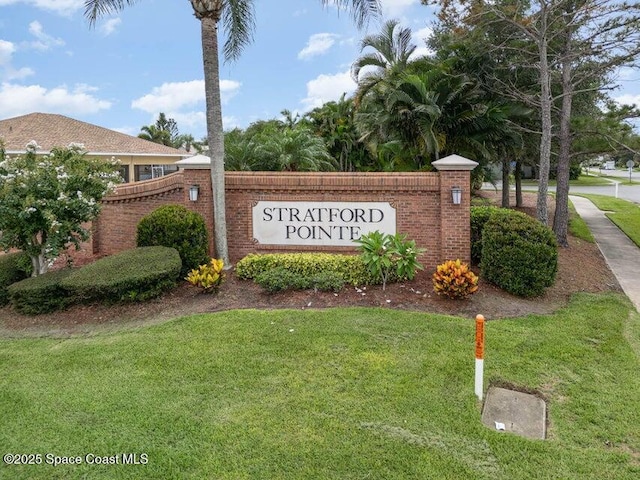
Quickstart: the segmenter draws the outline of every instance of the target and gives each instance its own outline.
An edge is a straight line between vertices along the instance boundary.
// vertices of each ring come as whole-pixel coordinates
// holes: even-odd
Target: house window
[[[118,170],[122,178],[124,183],[128,183],[130,181],[129,174],[129,166],[127,165],[121,165]]]
[[[165,165],[135,165],[135,180],[137,181],[148,180],[154,178],[158,178],[168,174],[176,172],[178,170],[178,166],[173,164],[169,164]]]

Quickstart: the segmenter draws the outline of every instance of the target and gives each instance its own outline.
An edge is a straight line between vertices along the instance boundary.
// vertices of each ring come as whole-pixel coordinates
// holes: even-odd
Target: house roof
[[[9,153],[25,153],[27,143],[34,139],[40,147],[38,153],[47,153],[54,147],[65,147],[72,143],[82,144],[89,154],[103,155],[164,156],[184,157],[189,155],[177,149],[145,140],[109,129],[73,119],[59,114],[33,113],[0,121],[0,138],[4,143],[5,150]]]

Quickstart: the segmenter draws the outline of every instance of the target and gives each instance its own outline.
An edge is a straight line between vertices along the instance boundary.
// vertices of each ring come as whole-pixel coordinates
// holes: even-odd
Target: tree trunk
[[[224,164],[224,139],[222,119],[220,89],[218,40],[217,35],[217,23],[214,19],[207,17],[202,17],[201,24],[206,104],[207,134],[209,149],[209,155],[211,159],[211,177],[213,193],[214,223],[214,243],[217,257],[222,259],[226,269],[231,266],[228,254],[226,220],[225,191]]]
[[[541,35],[538,41],[540,64],[540,77],[541,95],[540,99],[541,107],[541,125],[542,133],[540,146],[539,179],[537,205],[537,216],[540,222],[547,226],[548,220],[548,214],[547,201],[551,151],[552,131],[551,111],[552,105],[550,86],[550,76],[547,52],[548,48],[546,35]],[[546,32],[546,9],[542,7],[541,18],[545,24],[541,31]]]
[[[45,273],[48,271],[49,264],[45,257],[44,248],[43,246],[39,254],[40,255],[30,255],[32,266],[32,277],[36,277]]]
[[[560,117],[559,142],[559,152],[557,170],[556,205],[553,225],[553,229],[559,245],[564,247],[568,246],[567,231],[568,233],[569,213],[568,204],[570,167],[571,157],[571,134],[570,127],[573,92],[573,85],[571,80],[572,68],[570,57],[571,49],[570,34],[568,34],[566,41],[562,63],[562,90],[563,96]]]
[[[510,200],[509,196],[510,192],[509,178],[510,164],[509,160],[504,156],[502,162],[502,191],[501,208],[510,208]]]
[[[516,203],[516,207],[523,207],[522,188],[522,165],[520,160],[516,160],[514,176],[515,176]]]

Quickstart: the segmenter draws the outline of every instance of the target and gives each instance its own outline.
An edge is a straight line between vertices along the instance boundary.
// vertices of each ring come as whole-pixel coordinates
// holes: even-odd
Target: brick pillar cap
[[[175,163],[179,168],[184,169],[210,169],[211,160],[209,156],[199,154],[188,158],[177,161]]]
[[[432,162],[432,165],[439,171],[470,171],[474,169],[479,163],[458,155],[451,155],[439,160]]]

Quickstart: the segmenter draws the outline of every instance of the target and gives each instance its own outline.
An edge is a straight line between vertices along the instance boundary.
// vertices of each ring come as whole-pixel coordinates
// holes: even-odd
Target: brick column
[[[196,164],[183,166],[182,170],[184,178],[183,205],[187,208],[198,213],[204,218],[207,228],[209,236],[209,255],[215,256],[215,251],[213,235],[213,202],[211,184],[210,169],[208,165],[204,166]],[[192,185],[198,187],[198,197],[197,201],[190,201],[189,196],[189,190]],[[186,162],[185,160],[180,162]]]
[[[440,208],[441,230],[441,243],[440,262],[458,259],[470,263],[470,198],[471,194],[470,181],[470,173],[479,163],[457,155],[451,155],[443,159],[431,163],[440,172]],[[459,205],[453,204],[452,192],[453,188],[461,188],[461,201]]]

